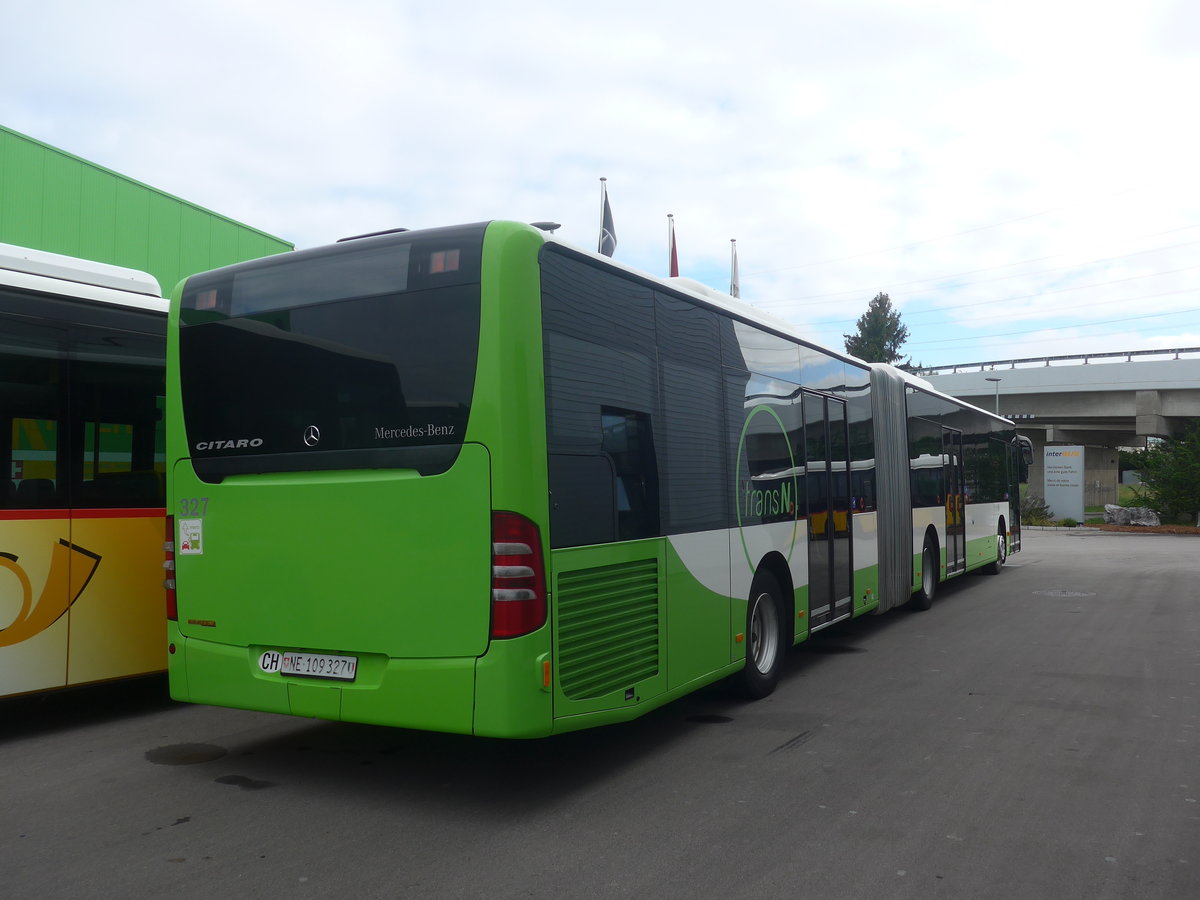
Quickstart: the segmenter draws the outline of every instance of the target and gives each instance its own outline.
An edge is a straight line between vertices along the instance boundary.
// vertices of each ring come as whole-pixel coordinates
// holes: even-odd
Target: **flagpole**
[[[671,273],[671,263],[674,238],[674,230],[673,213],[667,213],[668,225],[668,278]]]
[[[679,273],[677,246],[674,225],[673,214],[669,213],[667,215],[669,228],[668,239],[668,271],[669,277],[678,277]]]
[[[740,297],[740,289],[737,258],[736,243],[736,239],[731,239],[731,277],[730,294],[734,297]]]

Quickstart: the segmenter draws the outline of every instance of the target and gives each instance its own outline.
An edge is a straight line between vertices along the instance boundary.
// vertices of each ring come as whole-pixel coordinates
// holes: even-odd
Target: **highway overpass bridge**
[[[1082,445],[1089,448],[1085,472],[1085,505],[1116,503],[1118,472],[1116,447],[1144,447],[1147,438],[1177,435],[1190,419],[1200,419],[1200,347],[1157,351],[1144,351],[1004,360],[925,368],[918,373],[939,391],[994,411],[1017,422],[1022,433],[1033,439],[1035,451],[1030,483],[1035,490],[1042,486],[1041,448],[1048,444]]]

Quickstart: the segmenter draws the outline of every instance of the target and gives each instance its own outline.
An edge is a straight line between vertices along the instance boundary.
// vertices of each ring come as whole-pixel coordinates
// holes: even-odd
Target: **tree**
[[[1133,455],[1142,480],[1141,499],[1165,518],[1185,517],[1193,523],[1200,512],[1200,420],[1192,420],[1184,430],[1181,436],[1168,438]]]
[[[867,311],[857,319],[857,334],[843,334],[847,352],[869,362],[881,362],[902,366],[900,348],[908,338],[908,329],[900,322],[900,314],[893,309],[888,293],[879,292],[870,302]]]

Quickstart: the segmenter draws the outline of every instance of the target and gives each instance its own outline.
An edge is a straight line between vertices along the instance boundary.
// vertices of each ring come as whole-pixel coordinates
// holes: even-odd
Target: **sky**
[[[732,238],[736,240],[742,299],[796,326],[806,338],[840,350],[873,296],[886,292],[910,333],[902,352],[925,366],[1062,355],[1200,346],[1200,7],[1192,0],[882,0],[518,2],[171,0],[0,0],[6,38],[0,61],[0,124],[307,248],[383,228],[437,226],[493,219],[559,222],[558,237],[594,251],[600,226],[600,177],[606,178],[618,242],[615,259],[658,276],[668,274],[668,212],[674,215],[681,274],[729,291]]]

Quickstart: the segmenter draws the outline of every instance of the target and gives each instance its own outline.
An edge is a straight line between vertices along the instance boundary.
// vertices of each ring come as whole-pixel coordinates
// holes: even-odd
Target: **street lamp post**
[[[1000,415],[999,404],[999,384],[1002,379],[999,377],[986,377],[986,381],[994,383],[995,387],[995,406],[994,411],[996,415]]]

